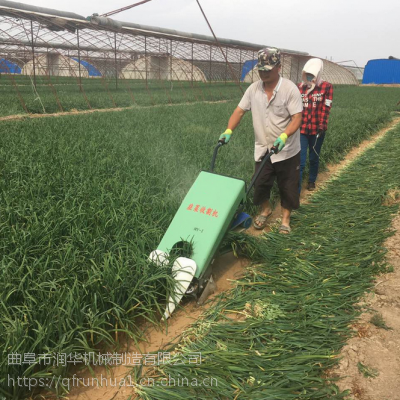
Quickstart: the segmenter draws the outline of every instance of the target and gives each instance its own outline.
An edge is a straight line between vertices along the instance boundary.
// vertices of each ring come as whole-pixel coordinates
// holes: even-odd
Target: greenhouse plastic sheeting
[[[88,72],[89,76],[101,76],[101,75],[100,71],[91,64],[86,61],[82,60],[80,60],[80,64],[86,68]],[[79,59],[77,58],[72,57],[73,60],[77,62],[79,62]]]
[[[0,61],[0,73],[7,73],[20,74],[21,72],[21,68],[17,65],[3,58],[1,58]]]
[[[254,68],[257,63],[257,60],[247,60],[249,61],[245,61],[245,62],[243,65],[241,76],[241,81],[244,81],[245,78],[248,73],[249,72]]]
[[[369,60],[365,68],[362,84],[400,84],[400,60],[390,59],[377,59],[375,60]]]

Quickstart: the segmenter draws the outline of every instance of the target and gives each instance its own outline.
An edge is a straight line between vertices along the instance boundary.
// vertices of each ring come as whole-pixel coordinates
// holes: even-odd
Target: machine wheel
[[[231,224],[231,225],[230,229],[233,230],[237,228],[243,228],[247,229],[251,226],[252,220],[249,214],[242,212],[240,212],[234,219]]]
[[[252,218],[250,217],[248,218],[242,222],[241,226],[245,229],[247,229],[251,227],[252,223]]]

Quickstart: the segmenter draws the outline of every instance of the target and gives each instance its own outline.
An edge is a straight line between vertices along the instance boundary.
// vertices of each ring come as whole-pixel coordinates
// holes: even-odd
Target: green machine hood
[[[211,261],[226,232],[227,232],[240,204],[246,199],[245,184],[243,180],[202,171],[192,186],[182,202],[167,231],[158,246],[158,250],[169,253],[174,246],[181,242],[191,242],[193,251],[190,258],[196,262],[197,267],[195,277],[199,278],[206,269]]]

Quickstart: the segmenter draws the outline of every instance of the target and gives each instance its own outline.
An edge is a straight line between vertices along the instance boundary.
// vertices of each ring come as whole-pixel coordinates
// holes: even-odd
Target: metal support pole
[[[254,72],[255,68],[252,68],[251,79],[252,79],[251,83],[255,82],[254,81]],[[255,52],[253,51],[252,61],[253,60],[255,60],[256,59]]]
[[[219,48],[225,59],[228,64],[231,71],[231,74],[234,78],[235,76],[235,75],[231,66],[228,62],[227,58],[221,47],[217,38],[214,33],[208,20],[199,2],[199,0],[196,0],[197,3],[207,23]],[[240,85],[240,82],[237,82],[238,85],[243,94],[244,94],[244,90],[243,89]]]
[[[302,78],[301,75],[300,64],[300,60],[301,59],[297,58],[297,78],[296,82],[301,82]]]
[[[192,41],[191,46],[191,60],[192,58],[191,63],[191,84],[193,88],[194,75],[193,77],[194,71],[194,45]]]
[[[172,81],[172,70],[173,66],[172,57],[172,40],[170,40],[170,90],[172,91],[173,86]]]
[[[33,60],[33,68],[34,82],[34,86],[36,90],[36,73],[35,56],[34,44],[33,31],[33,24],[32,19],[30,24],[31,26],[31,40]]]
[[[241,77],[242,65],[242,51],[240,48],[239,59],[239,74],[238,81],[240,82]]]
[[[211,86],[212,77],[211,73],[212,75],[212,47],[210,44],[210,61],[209,70],[210,80],[210,84]]]
[[[79,29],[77,29],[77,39],[78,55],[78,59],[79,77],[79,83],[80,91],[82,92],[81,72],[81,63],[80,50],[79,33]]]
[[[49,48],[46,49],[47,65],[47,72],[50,77],[51,74],[51,68],[50,61],[49,52]]]
[[[145,67],[146,69],[145,74],[146,90],[148,87],[148,76],[147,59],[147,38],[146,35],[144,39],[145,43]]]
[[[161,72],[161,58],[159,55],[158,67],[158,79],[160,80],[162,79]],[[161,40],[159,37],[159,54],[160,56],[161,54]]]
[[[114,34],[114,42],[115,50],[114,48],[115,62],[115,73],[116,85],[116,89],[118,89],[118,73],[117,56],[117,35],[115,31]]]
[[[225,70],[225,86],[227,83],[227,78],[228,62],[228,48],[226,48],[226,55]]]

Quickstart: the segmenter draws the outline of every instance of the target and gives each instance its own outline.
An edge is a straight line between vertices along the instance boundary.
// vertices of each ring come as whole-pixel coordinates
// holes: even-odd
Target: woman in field
[[[325,136],[327,130],[329,114],[332,106],[333,88],[329,82],[322,80],[323,63],[322,59],[312,58],[305,65],[302,72],[302,81],[299,85],[299,89],[302,97],[303,102],[302,123],[300,129],[301,150],[300,157],[300,172],[299,193],[301,189],[303,171],[307,160],[307,150],[309,153],[309,162],[310,166],[307,190],[314,190],[319,168],[319,158],[321,149]]]

